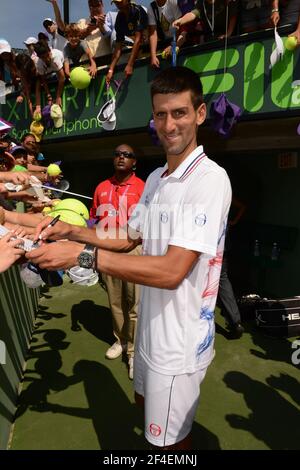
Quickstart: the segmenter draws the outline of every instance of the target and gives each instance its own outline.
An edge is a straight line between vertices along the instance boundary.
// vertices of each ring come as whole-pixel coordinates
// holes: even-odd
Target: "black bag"
[[[300,335],[300,297],[293,297],[286,299],[263,299],[255,305],[255,309],[256,325],[270,335],[280,337],[291,337]]]

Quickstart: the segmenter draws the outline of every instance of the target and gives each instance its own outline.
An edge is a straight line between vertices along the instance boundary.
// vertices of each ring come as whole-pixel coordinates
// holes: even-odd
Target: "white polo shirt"
[[[177,288],[173,290],[142,286],[136,347],[151,369],[163,374],[172,375],[191,373],[208,366],[213,358],[214,352],[213,348],[215,331],[214,322],[214,312],[221,268],[227,219],[231,201],[231,185],[225,170],[206,157],[202,145],[193,151],[171,175],[165,177],[167,166],[157,169],[148,177],[142,197],[129,222],[132,228],[143,233],[143,255],[163,256],[167,251],[170,244],[201,253],[193,268]]]

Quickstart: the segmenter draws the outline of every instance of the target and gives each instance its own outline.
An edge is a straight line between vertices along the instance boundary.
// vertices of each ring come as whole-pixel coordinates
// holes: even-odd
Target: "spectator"
[[[299,17],[296,30],[288,36],[295,36],[297,39],[297,44],[299,47],[300,43],[300,15],[299,13]]]
[[[44,41],[49,47],[49,40],[50,40],[48,35],[47,34],[43,32],[39,32],[38,35],[38,41],[40,42]]]
[[[271,20],[274,26],[280,26],[288,24],[298,25],[297,26],[296,30],[288,36],[295,36],[297,39],[298,45],[300,45],[300,0],[272,0],[272,11]]]
[[[255,31],[271,27],[271,0],[240,0],[241,4],[241,29],[242,33]]]
[[[50,49],[48,45],[43,42],[38,42],[35,46],[35,50],[39,58],[36,65],[38,75],[40,80],[37,81],[36,98],[36,111],[41,112],[41,106],[40,87],[41,81],[44,86],[48,87],[47,86],[47,79],[54,73],[56,74],[58,81],[55,104],[62,105],[61,97],[63,92],[65,77],[63,67],[64,61],[63,54],[60,50],[54,49]],[[51,94],[47,94],[48,102],[52,100]]]
[[[151,65],[154,67],[159,67],[160,63],[156,54],[158,41],[171,41],[172,37],[171,27],[173,22],[182,16],[176,0],[153,0],[148,9],[148,25],[149,37],[151,60]]]
[[[36,91],[37,81],[37,76],[36,67],[34,62],[32,58],[27,55],[26,53],[16,55],[16,65],[21,81],[21,86],[17,100],[18,103],[22,103],[26,97],[29,110],[31,117],[33,114],[33,106],[31,96]],[[36,55],[36,61],[39,59]]]
[[[49,45],[52,49],[56,49],[61,51],[65,48],[66,40],[64,36],[64,31],[58,28],[58,26],[56,22],[50,18],[45,18],[43,22],[43,26],[49,35],[50,42],[49,40]]]
[[[27,150],[27,169],[31,172],[42,181],[47,181],[47,167],[40,165],[45,159],[43,155],[40,151],[39,145],[34,135],[30,133],[22,135],[21,143],[23,147]]]
[[[88,0],[88,4],[90,12],[90,17],[85,19],[80,19],[77,23],[81,31],[81,39],[85,39],[93,57],[97,57],[109,54],[111,53],[110,41],[109,37],[111,33],[110,26],[106,22],[102,0]],[[65,31],[66,26],[62,19],[57,0],[49,0],[53,6],[56,20],[59,27],[62,31]],[[83,60],[87,60],[87,56],[83,56]]]
[[[10,149],[11,143],[7,140],[6,136],[4,137],[0,136],[0,172],[1,176],[3,171],[4,172],[11,171],[15,164],[14,158],[13,157],[10,153]]]
[[[38,59],[37,55],[34,49],[34,46],[38,41],[39,40],[34,37],[28,37],[24,42],[25,45],[28,51],[30,58],[36,63]]]
[[[219,283],[218,300],[221,306],[221,314],[225,317],[231,337],[239,339],[243,335],[244,329],[241,323],[241,316],[235,297],[231,282],[228,275],[229,256],[232,245],[231,239],[232,231],[242,217],[247,207],[239,200],[233,196],[232,201],[231,210],[230,210],[224,250],[223,259]]]
[[[118,9],[118,13],[115,25],[116,33],[116,43],[111,63],[106,77],[107,83],[110,83],[114,73],[114,70],[120,58],[122,51],[122,45],[125,40],[125,36],[134,37],[134,42],[131,53],[124,71],[126,78],[130,77],[133,73],[134,63],[138,55],[140,47],[143,41],[143,33],[147,27],[148,23],[148,19],[147,14],[143,7],[130,2],[130,0],[113,0]]]
[[[83,55],[85,54],[88,56],[90,63],[90,67],[89,71],[91,76],[94,78],[97,72],[96,64],[93,58],[90,50],[85,40],[80,40],[80,29],[76,23],[72,23],[67,25],[65,29],[65,34],[68,41],[64,49],[64,69],[67,79],[70,75],[70,63],[75,66],[78,66]]]
[[[0,39],[0,79],[7,83],[11,80],[16,89],[19,87],[20,78],[19,78],[15,61],[16,57],[13,51],[12,53],[10,44],[4,39]]]
[[[197,19],[202,19],[204,26],[205,41],[214,37],[221,39],[231,36],[236,26],[238,10],[237,9],[237,2],[234,0],[215,0],[217,1],[209,0],[197,0],[195,4],[195,9],[187,13],[181,18],[175,21],[173,24],[177,29],[188,23]],[[226,12],[228,6],[228,21],[227,32],[226,29]]]
[[[10,153],[14,157],[15,161],[15,168],[12,170],[14,171],[16,167],[20,167],[19,166],[26,168],[24,169],[27,169],[27,158],[28,154],[26,149],[23,147],[18,145],[14,147],[13,147]]]
[[[144,186],[144,182],[140,179],[136,177],[134,172],[136,161],[133,149],[128,144],[122,144],[117,147],[114,154],[114,164],[115,174],[110,178],[100,183],[95,190],[91,212],[91,217],[96,219],[98,210],[101,214],[100,220],[101,230],[114,229],[121,227],[126,227],[128,219],[134,205],[137,204],[142,194]],[[114,335],[117,340],[106,352],[106,358],[110,359],[114,359],[120,356],[124,350],[127,354],[129,370],[129,378],[133,379],[134,340],[136,331],[137,315],[137,310],[139,298],[139,288],[136,284],[124,281],[108,275],[103,275],[103,279],[106,285],[112,316],[113,324],[113,331]],[[128,253],[134,255],[141,255],[141,246],[139,245]]]

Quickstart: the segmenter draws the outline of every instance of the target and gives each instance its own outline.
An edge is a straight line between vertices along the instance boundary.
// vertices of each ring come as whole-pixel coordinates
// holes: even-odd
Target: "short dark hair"
[[[26,138],[30,136],[33,137],[34,137],[35,141],[36,141],[36,139],[34,135],[35,134],[30,133],[26,133],[22,136],[21,140],[22,144],[24,142]]]
[[[197,74],[189,68],[181,66],[177,66],[175,67],[171,67],[160,72],[153,81],[151,85],[151,93],[152,103],[154,95],[161,94],[180,93],[186,91],[191,91],[191,99],[195,110],[203,103],[203,90],[201,80]]]
[[[39,41],[34,45],[34,49],[38,57],[40,57],[45,54],[51,51],[48,45],[45,41]]]

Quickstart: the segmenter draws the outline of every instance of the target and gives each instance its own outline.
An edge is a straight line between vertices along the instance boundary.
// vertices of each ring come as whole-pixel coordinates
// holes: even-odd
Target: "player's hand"
[[[42,269],[55,270],[64,270],[72,267],[78,265],[77,258],[84,248],[84,245],[76,242],[66,241],[57,241],[59,242],[48,244],[43,244],[39,247],[31,251],[26,253],[26,258],[32,262],[39,265]]]
[[[34,235],[34,240],[37,241],[38,239],[45,240],[56,240],[69,238],[69,236],[72,230],[72,225],[61,221],[58,221],[54,226],[48,227],[48,226],[53,219],[52,217],[47,217],[37,225],[35,234]]]

